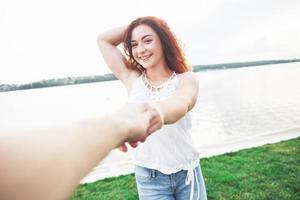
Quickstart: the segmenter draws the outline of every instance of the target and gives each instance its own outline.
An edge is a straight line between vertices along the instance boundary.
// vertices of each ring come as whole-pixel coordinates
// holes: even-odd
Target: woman
[[[157,124],[163,123],[166,125],[156,132],[137,148],[132,151],[133,160],[136,166],[135,171],[136,181],[140,200],[155,199],[180,199],[184,200],[189,199],[206,199],[206,192],[204,182],[199,164],[199,154],[193,146],[189,132],[191,125],[191,121],[189,112],[194,106],[196,102],[198,94],[198,81],[196,75],[190,72],[182,51],[175,37],[166,23],[157,17],[149,16],[138,18],[125,27],[121,27],[110,30],[99,35],[98,40],[98,45],[105,61],[117,78],[126,86],[130,101],[148,102],[152,103],[161,113],[161,122],[154,122]],[[127,59],[117,47],[122,41]],[[127,147],[123,145],[121,150],[126,151]]]

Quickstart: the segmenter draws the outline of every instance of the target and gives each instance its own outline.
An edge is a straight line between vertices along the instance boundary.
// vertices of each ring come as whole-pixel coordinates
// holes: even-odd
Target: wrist
[[[128,140],[130,135],[131,130],[131,126],[127,119],[123,117],[122,116],[120,113],[114,113],[108,116],[107,117],[111,123],[111,127],[113,127],[115,131],[114,130],[115,137],[117,138],[118,144],[115,146],[117,147]]]

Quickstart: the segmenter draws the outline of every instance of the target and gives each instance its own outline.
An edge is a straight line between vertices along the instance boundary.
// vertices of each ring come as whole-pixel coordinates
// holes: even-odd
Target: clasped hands
[[[123,143],[120,144],[119,149],[124,152],[127,152],[128,148],[126,145],[127,142],[133,148],[137,147],[139,142],[144,142],[147,137],[163,126],[164,122],[164,118],[162,113],[157,106],[153,103],[128,103],[120,109],[118,113],[118,117],[120,117],[122,121],[126,125],[124,130],[127,130]]]

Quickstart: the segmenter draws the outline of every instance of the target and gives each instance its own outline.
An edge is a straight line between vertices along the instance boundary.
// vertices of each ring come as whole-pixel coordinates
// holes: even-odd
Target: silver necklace
[[[144,70],[143,74],[142,79],[145,86],[152,92],[157,92],[161,91],[162,87],[163,89],[164,87],[176,74],[173,70],[173,73],[172,74],[167,81],[166,81],[160,85],[159,86],[155,86],[151,84],[146,75],[146,73]]]

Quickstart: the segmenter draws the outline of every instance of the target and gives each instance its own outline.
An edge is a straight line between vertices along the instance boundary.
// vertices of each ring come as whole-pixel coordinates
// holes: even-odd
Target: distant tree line
[[[106,74],[104,75],[85,76],[83,77],[69,77],[54,79],[50,79],[33,82],[24,84],[4,84],[0,85],[0,92],[9,91],[19,90],[30,89],[48,87],[60,86],[67,85],[80,84],[98,82],[106,81],[117,80],[115,76],[112,74]]]
[[[217,64],[201,65],[197,65],[193,66],[193,70],[194,72],[210,70],[216,70],[233,68],[250,67],[264,65],[268,65],[279,64],[295,62],[300,62],[300,59],[291,59],[289,60],[275,60],[259,61],[245,62],[227,63]]]
[[[48,87],[60,86],[67,85],[80,84],[98,82],[117,80],[113,74],[106,74],[102,75],[87,76],[79,77],[69,77],[43,80],[35,82],[23,84],[0,84],[0,92],[19,90],[39,88]],[[300,59],[292,59],[290,60],[280,60],[258,61],[249,62],[227,63],[217,64],[201,65],[197,65],[193,66],[193,71],[195,72],[211,70],[216,70],[234,68],[247,67],[263,65],[279,64],[284,63],[296,62],[300,62]]]

